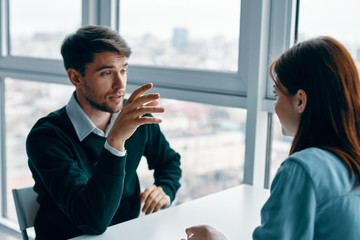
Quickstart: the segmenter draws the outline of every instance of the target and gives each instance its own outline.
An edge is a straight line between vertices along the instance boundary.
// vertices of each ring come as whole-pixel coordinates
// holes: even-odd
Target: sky
[[[188,28],[190,35],[197,38],[206,37],[211,37],[215,35],[222,35],[230,37],[237,36],[239,32],[240,0],[224,0],[222,1],[214,0],[122,0],[120,5],[121,13],[121,33],[124,35],[132,35],[148,33],[152,33],[162,38],[171,38],[174,27]],[[81,18],[81,0],[10,0],[11,23],[17,33],[28,34],[37,31],[45,31],[49,32],[61,31],[72,32],[80,24]]]
[[[146,33],[150,33],[161,38],[171,38],[174,27],[188,28],[190,38],[207,38],[222,35],[228,38],[236,37],[239,33],[240,0],[225,0],[221,1],[215,0],[121,0],[120,10],[121,14],[120,31],[122,35],[142,35]],[[360,0],[301,0],[300,19],[299,31],[307,36],[330,35],[341,41],[356,43],[360,42]],[[73,32],[81,23],[81,0],[10,0],[12,33],[30,34],[34,32]]]
[[[360,45],[360,0],[300,0],[301,5],[300,14],[299,32],[305,32],[310,36],[329,35],[341,41],[352,42],[357,41]]]
[[[171,38],[173,27],[188,28],[190,37],[197,38],[212,37],[215,35],[222,35],[229,38],[237,37],[239,33],[240,5],[240,0],[225,0],[221,1],[215,0],[122,0],[120,7],[121,15],[120,24],[120,31],[124,34],[149,33],[166,38]]]
[[[10,0],[10,17],[11,33],[27,35],[33,34],[35,32],[63,32],[70,33],[80,26],[81,22],[81,0]]]

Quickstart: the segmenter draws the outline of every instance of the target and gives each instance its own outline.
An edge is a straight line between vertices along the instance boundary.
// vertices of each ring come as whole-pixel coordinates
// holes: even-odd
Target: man
[[[38,193],[39,210],[34,224],[37,239],[66,239],[85,234],[101,234],[111,225],[135,218],[139,215],[141,203],[145,204],[142,211],[148,214],[170,206],[180,185],[179,180],[181,176],[180,157],[169,145],[159,128],[160,119],[153,117],[150,113],[160,113],[165,110],[157,105],[158,94],[141,95],[153,87],[150,82],[136,89],[125,103],[124,98],[127,79],[128,58],[132,52],[126,42],[115,32],[104,26],[84,26],[75,33],[65,38],[61,51],[69,79],[76,89],[66,106],[39,120],[29,134],[26,145],[30,168],[35,182],[34,190]],[[142,156],[146,157],[150,169],[154,169],[154,184],[141,193],[136,170]]]

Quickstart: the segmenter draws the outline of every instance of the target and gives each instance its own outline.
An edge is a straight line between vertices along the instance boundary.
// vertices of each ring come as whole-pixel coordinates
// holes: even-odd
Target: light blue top
[[[283,163],[279,169],[271,186],[271,194],[261,211],[261,226],[257,227],[253,234],[253,239],[260,240],[283,240],[316,239],[337,240],[341,239],[352,240],[360,240],[360,188],[354,188],[356,176],[350,181],[350,175],[348,170],[341,160],[332,153],[316,148],[309,148],[293,154],[287,159]]]

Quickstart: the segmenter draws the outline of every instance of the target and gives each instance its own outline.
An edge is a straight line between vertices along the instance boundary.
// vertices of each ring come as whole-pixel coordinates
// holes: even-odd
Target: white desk
[[[252,233],[256,226],[260,225],[260,211],[262,206],[269,196],[269,191],[264,189],[255,188],[248,185],[241,185],[213,194],[173,207],[145,216],[119,224],[109,227],[103,235],[85,235],[73,239],[76,240],[86,240],[90,239],[107,240],[117,240],[121,239],[132,240],[180,240],[183,236],[185,239],[185,228],[194,225],[205,224],[212,225],[223,233],[229,240],[242,239],[247,240],[252,239]]]

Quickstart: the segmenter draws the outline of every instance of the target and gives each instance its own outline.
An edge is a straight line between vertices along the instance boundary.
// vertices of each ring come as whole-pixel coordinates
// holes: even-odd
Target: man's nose
[[[114,78],[113,83],[113,87],[114,89],[125,88],[126,84],[126,77],[121,75],[122,74],[116,74],[116,76]]]

